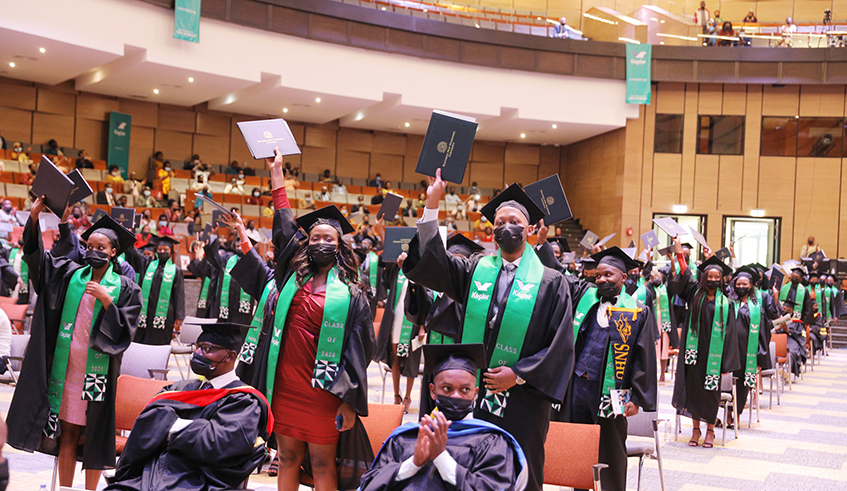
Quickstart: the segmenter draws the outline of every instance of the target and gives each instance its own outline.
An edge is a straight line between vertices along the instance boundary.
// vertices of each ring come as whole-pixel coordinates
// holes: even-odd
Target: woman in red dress
[[[339,441],[356,424],[356,415],[367,416],[367,367],[372,357],[374,344],[373,323],[365,290],[360,283],[356,258],[350,242],[342,236],[354,230],[335,206],[325,207],[295,220],[285,190],[281,154],[267,160],[271,170],[274,206],[273,239],[275,251],[275,266],[272,270],[251,246],[240,218],[236,216],[232,223],[238,230],[245,254],[231,271],[232,278],[260,304],[256,314],[262,325],[248,335],[241,357],[243,368],[240,375],[268,397],[271,403],[279,458],[278,487],[281,491],[298,489],[301,464],[311,471],[317,491],[339,489],[338,472],[335,465]],[[299,241],[296,235],[301,226],[308,237]],[[303,465],[307,448],[309,453],[308,465]]]

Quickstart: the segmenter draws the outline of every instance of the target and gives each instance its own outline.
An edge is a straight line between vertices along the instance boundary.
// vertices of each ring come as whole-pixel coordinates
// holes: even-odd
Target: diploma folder
[[[69,203],[77,203],[92,195],[93,191],[78,169],[75,169],[66,175],[73,183],[73,187],[69,197]]]
[[[399,256],[404,252],[408,252],[409,244],[416,233],[417,227],[385,227],[385,243],[383,247],[382,259],[387,262],[396,262]]]
[[[670,236],[674,237],[678,235],[686,235],[690,233],[680,226],[678,222],[671,217],[664,217],[662,218],[653,219],[653,222],[661,228],[665,232]]]
[[[236,123],[254,159],[275,158],[274,148],[278,146],[282,156],[302,154],[286,121],[282,119],[271,119],[269,120],[245,121]]]
[[[651,230],[641,236],[641,239],[644,244],[645,248],[646,249],[650,250],[659,245],[659,240],[655,230]]]
[[[437,110],[432,113],[415,171],[420,174],[435,177],[437,169],[441,168],[441,179],[461,185],[466,170],[478,124],[474,118]]]
[[[110,216],[117,222],[132,232],[135,218],[135,208],[129,208],[113,206],[111,209]]]
[[[377,214],[377,219],[381,219],[387,217],[387,221],[393,221],[402,202],[403,197],[394,193],[387,193],[385,196]]]
[[[49,210],[59,217],[62,216],[69,201],[69,197],[74,186],[74,182],[58,169],[46,156],[42,155],[41,161],[30,191],[33,201],[43,195],[45,196],[45,203]]]
[[[544,221],[547,226],[572,218],[573,215],[570,208],[558,174],[556,174],[528,185],[523,189],[526,193],[544,213]]]

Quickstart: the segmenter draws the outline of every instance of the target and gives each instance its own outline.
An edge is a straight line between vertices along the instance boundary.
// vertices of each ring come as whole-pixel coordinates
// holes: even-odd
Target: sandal
[[[395,394],[394,396],[395,400],[394,404],[397,405],[399,405],[403,403],[403,399],[399,394]]]
[[[713,448],[713,444],[715,436],[714,430],[708,430],[707,428],[706,435],[706,436],[702,445],[703,448]],[[709,434],[711,434],[711,441],[707,441],[709,440]]]
[[[278,457],[275,456],[270,465],[268,468],[268,476],[273,477],[277,476],[278,475],[279,463]]]
[[[693,447],[695,447],[699,445],[699,440],[701,435],[701,431],[699,428],[695,428],[693,429],[692,430],[692,437],[690,441],[688,442],[688,446]],[[695,439],[695,431],[697,435]]]
[[[409,412],[410,407],[412,400],[408,397],[403,398],[404,414],[408,414]]]

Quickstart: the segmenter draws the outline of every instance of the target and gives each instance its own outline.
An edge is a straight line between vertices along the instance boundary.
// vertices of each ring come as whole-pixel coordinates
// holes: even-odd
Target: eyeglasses
[[[227,348],[222,347],[210,344],[203,343],[196,346],[196,349],[200,350],[203,354],[207,354],[214,351],[222,350],[226,350]]]

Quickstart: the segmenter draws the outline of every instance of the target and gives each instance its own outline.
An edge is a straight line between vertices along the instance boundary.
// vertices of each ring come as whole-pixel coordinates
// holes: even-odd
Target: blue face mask
[[[159,226],[161,227],[165,227],[167,226],[167,222],[165,221],[159,221]]]
[[[107,193],[111,194],[113,191],[113,189],[111,188],[107,188],[105,189]]]

